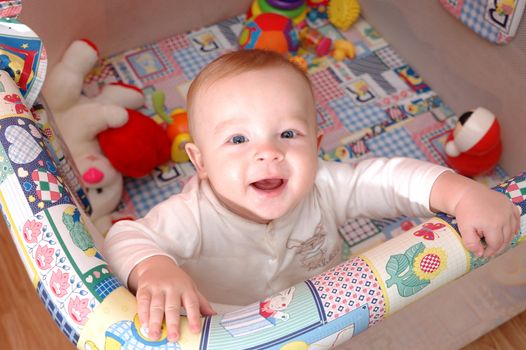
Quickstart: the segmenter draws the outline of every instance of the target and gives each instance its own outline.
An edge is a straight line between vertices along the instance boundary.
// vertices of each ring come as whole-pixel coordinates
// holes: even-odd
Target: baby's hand
[[[148,338],[157,339],[161,336],[161,327],[164,315],[166,322],[169,341],[177,341],[180,335],[179,328],[181,306],[185,308],[187,314],[190,330],[198,334],[201,328],[200,315],[211,315],[215,313],[209,303],[197,289],[191,278],[167,256],[153,256],[141,262],[133,269],[129,279],[129,286],[137,289],[138,314],[141,325],[148,325]]]
[[[459,228],[465,247],[477,256],[491,257],[499,253],[509,245],[512,239],[520,231],[520,209],[514,205],[505,195],[489,189],[481,185],[482,186],[469,186],[458,202],[453,213],[456,217]],[[485,248],[480,240],[483,238],[487,246]]]
[[[513,204],[505,195],[492,190],[477,182],[452,172],[443,172],[436,180],[431,191],[430,204],[433,211],[441,211],[456,217],[459,228],[465,247],[476,255],[487,257],[493,256],[509,245],[512,237],[520,231],[520,209]],[[482,237],[486,244],[485,248],[482,242]]]

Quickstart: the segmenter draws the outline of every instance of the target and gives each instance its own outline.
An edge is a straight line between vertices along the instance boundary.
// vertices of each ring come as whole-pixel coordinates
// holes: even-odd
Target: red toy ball
[[[240,47],[244,49],[264,49],[276,51],[280,53],[295,52],[299,46],[299,41],[298,34],[291,20],[284,16],[274,13],[263,13],[247,21],[244,26],[239,39]]]
[[[167,162],[170,158],[170,141],[164,129],[158,124],[150,118],[135,110],[127,110],[129,119],[127,123],[123,126],[118,128],[110,128],[98,134],[98,141],[103,153],[107,157],[114,168],[125,176],[138,178],[149,174],[155,167]]]
[[[502,153],[502,145],[500,137],[500,126],[494,114],[486,109],[479,107],[473,111],[465,112],[459,119],[459,121],[453,130],[449,135],[445,145],[445,149],[447,161],[451,167],[461,174],[470,177],[482,174],[489,171],[496,166]]]

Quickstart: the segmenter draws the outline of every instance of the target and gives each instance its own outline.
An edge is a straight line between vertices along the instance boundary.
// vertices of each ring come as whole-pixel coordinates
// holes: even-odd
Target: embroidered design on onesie
[[[316,227],[314,235],[305,241],[301,241],[293,239],[289,239],[287,243],[287,249],[296,249],[296,252],[299,256],[302,267],[310,271],[327,266],[337,255],[339,250],[336,249],[329,253],[326,242],[327,240],[327,232],[321,221]]]

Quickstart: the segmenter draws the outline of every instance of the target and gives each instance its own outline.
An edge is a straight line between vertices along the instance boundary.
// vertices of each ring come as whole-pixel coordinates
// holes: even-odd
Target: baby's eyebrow
[[[244,121],[240,118],[232,118],[220,122],[214,127],[213,132],[216,133],[220,132],[223,130],[228,128],[232,126],[240,125]]]
[[[300,125],[304,127],[308,127],[309,125],[309,121],[302,115],[298,115],[290,118],[289,120],[294,123],[298,123]]]

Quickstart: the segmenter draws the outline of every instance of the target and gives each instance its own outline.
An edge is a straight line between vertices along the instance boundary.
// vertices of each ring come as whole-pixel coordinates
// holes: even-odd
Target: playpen
[[[199,335],[184,333],[180,343],[148,342],[140,337],[140,328],[134,325],[134,298],[111,274],[100,254],[95,252],[97,233],[92,231],[95,242],[83,237],[85,219],[75,203],[75,195],[64,187],[53,161],[58,155],[41,151],[46,138],[37,133],[32,115],[9,104],[3,106],[1,123],[4,166],[0,194],[4,217],[37,291],[65,335],[80,349],[102,349],[117,345],[133,349],[135,338],[154,348],[207,349],[322,349],[337,345],[361,348],[458,348],[524,309],[525,279],[524,245],[519,245],[526,231],[525,176],[520,174],[526,167],[526,160],[521,151],[526,145],[522,132],[526,126],[522,102],[526,84],[524,26],[519,27],[515,38],[501,47],[478,36],[444,10],[462,2],[423,2],[367,1],[362,4],[365,21],[358,23],[365,32],[374,28],[384,37],[370,35],[371,42],[362,49],[378,56],[389,42],[389,53],[397,53],[404,59],[400,65],[414,68],[438,95],[426,95],[428,109],[414,121],[400,120],[405,126],[383,130],[386,135],[394,135],[401,129],[423,131],[410,134],[415,144],[432,134],[432,124],[426,124],[431,115],[441,123],[433,132],[443,132],[455,120],[454,114],[482,105],[494,112],[500,120],[505,151],[499,169],[481,180],[494,185],[507,174],[518,175],[496,187],[522,208],[521,231],[513,241],[514,249],[479,269],[487,261],[476,258],[464,250],[457,235],[454,219],[442,214],[426,223],[443,226],[439,239],[427,240],[416,234],[423,226],[417,225],[402,234],[389,226],[394,222],[374,223],[390,232],[381,239],[392,238],[371,249],[366,249],[332,270],[301,283],[288,291],[295,296],[287,310],[287,322],[259,315],[257,303],[203,320],[203,332]],[[25,1],[20,20],[32,28],[43,40],[51,67],[57,61],[67,45],[78,37],[88,37],[97,43],[105,57],[131,57],[120,52],[138,52],[133,49],[174,35],[225,21],[234,29],[240,23],[232,19],[246,11],[251,1],[223,1],[219,3],[203,1],[160,1],[153,4],[136,0],[87,3]],[[8,75],[4,72],[0,76],[5,95],[20,95]],[[33,146],[21,156],[13,150],[17,140],[26,139]],[[383,148],[374,148],[380,134],[363,141],[371,153],[382,153]],[[43,199],[44,187],[51,183],[59,197]],[[25,188],[28,175],[35,184],[33,201]],[[466,21],[477,33],[497,42],[502,36],[493,37]],[[356,293],[347,295],[348,301],[333,301],[349,290],[349,283]],[[330,96],[323,95],[327,105],[337,110]],[[516,1],[516,9],[524,9],[524,2]],[[335,156],[328,145],[325,157]],[[355,148],[349,148],[357,156],[364,156]],[[447,284],[468,272],[467,276]],[[357,334],[377,324],[362,335]],[[351,246],[351,254],[359,249]]]

